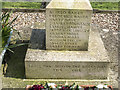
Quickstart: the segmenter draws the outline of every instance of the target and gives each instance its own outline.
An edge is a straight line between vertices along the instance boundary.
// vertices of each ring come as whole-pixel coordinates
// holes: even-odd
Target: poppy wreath
[[[28,85],[26,86],[26,90],[47,90],[51,89],[62,90],[96,90],[103,89],[101,90],[105,89],[109,90],[113,90],[112,87],[112,86],[105,84],[104,85],[102,84],[96,85],[98,86],[92,85],[82,85],[78,86],[80,85],[75,85],[75,83],[74,83],[71,85],[57,85],[54,83],[45,83],[47,84],[42,85],[44,84],[34,85]]]

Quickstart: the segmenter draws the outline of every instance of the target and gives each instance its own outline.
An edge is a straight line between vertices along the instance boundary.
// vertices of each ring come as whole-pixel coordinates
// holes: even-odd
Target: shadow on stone
[[[19,46],[11,49],[15,52],[14,53],[10,53],[10,58],[4,57],[7,58],[7,67],[5,77],[21,78],[25,78],[25,66],[24,62],[26,53],[28,46],[29,45],[21,45],[23,46]]]

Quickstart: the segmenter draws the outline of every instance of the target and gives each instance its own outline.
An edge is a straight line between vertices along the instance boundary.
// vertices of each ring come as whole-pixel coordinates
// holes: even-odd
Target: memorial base
[[[26,78],[32,80],[44,80],[50,81],[54,80],[69,81],[70,83],[75,82],[77,82],[82,85],[91,85],[91,84],[95,85],[101,83],[106,83],[110,85],[115,81],[111,81],[110,78],[110,74],[111,72],[110,67],[110,63],[108,55],[100,36],[98,30],[93,26],[90,31],[88,51],[58,51],[48,50],[32,49],[32,45],[31,44],[31,48],[28,49],[27,52],[25,60],[25,70]],[[43,43],[38,43],[43,45],[41,45],[41,46],[45,45],[44,41],[38,41]],[[41,33],[43,34],[41,36],[46,34]],[[39,36],[40,34],[39,32],[39,34],[37,33]],[[46,40],[44,39],[42,38],[42,40]],[[37,35],[33,35],[36,36],[37,38]],[[33,37],[30,38],[33,39]],[[31,42],[33,45],[32,41]],[[39,31],[38,29],[37,31]],[[34,33],[34,30],[33,31]]]

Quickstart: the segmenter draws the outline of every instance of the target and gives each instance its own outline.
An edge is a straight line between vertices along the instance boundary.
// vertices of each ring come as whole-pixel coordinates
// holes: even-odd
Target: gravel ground
[[[118,44],[119,46],[118,40],[119,42],[118,33],[119,35],[118,30],[118,13],[116,12],[113,12],[109,13],[94,13],[92,17],[92,23],[96,25],[102,29],[98,30],[100,31],[100,34],[104,43],[106,49],[107,49],[109,57],[110,55],[110,60],[113,66],[113,69],[115,76],[118,72]],[[15,12],[11,17],[11,19],[17,16],[18,14],[19,16],[17,20],[16,20],[14,24],[15,24],[15,29],[16,29],[20,32],[23,39],[25,40],[29,40],[29,37],[30,39],[32,29],[38,28],[40,24],[41,26],[43,22],[44,24],[45,22],[45,12],[41,12],[27,13],[19,12]],[[13,36],[13,37],[17,37],[14,33]]]

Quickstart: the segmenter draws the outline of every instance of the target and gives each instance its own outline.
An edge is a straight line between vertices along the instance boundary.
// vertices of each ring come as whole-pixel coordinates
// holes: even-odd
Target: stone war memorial
[[[91,22],[92,14],[93,10],[90,4],[89,0],[51,0],[51,1],[46,8],[46,19],[45,28],[35,29],[32,31],[30,43],[29,47],[26,54],[25,63],[25,68],[26,78],[28,79],[51,80],[68,81],[68,83],[76,82],[81,85],[96,85],[101,83],[104,84],[112,85],[114,87],[118,86],[112,75],[111,66],[110,61],[103,43],[98,30],[99,29],[96,25],[92,25]]]

